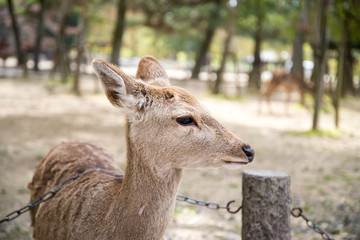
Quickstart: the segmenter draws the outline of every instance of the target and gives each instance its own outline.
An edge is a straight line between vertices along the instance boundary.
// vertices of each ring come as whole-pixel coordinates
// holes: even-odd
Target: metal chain
[[[78,178],[86,172],[90,170],[96,170],[94,169],[89,169],[75,176],[73,176],[69,178],[62,182],[61,186],[55,189],[49,191],[40,196],[40,198],[25,206],[8,214],[4,218],[0,220],[0,224],[4,222],[9,222],[13,220],[28,211],[36,207],[42,203],[47,201],[55,196],[55,194],[61,190],[68,182],[72,180],[76,180]],[[179,201],[183,201],[188,203],[207,207],[210,209],[215,210],[222,209],[226,209],[229,213],[234,214],[240,211],[242,207],[242,206],[235,210],[231,210],[230,207],[231,203],[236,202],[233,200],[228,202],[227,206],[221,206],[220,204],[211,202],[206,202],[192,198],[186,196],[181,194],[178,194],[176,199]],[[98,170],[103,170],[101,169],[95,169]],[[110,171],[108,172],[112,172],[114,171]]]
[[[74,180],[81,176],[84,172],[74,176],[73,176],[69,178],[62,182],[61,186],[56,189],[51,190],[47,192],[40,196],[40,198],[25,206],[24,207],[14,211],[5,216],[4,218],[0,220],[0,224],[4,222],[8,222],[13,220],[26,212],[36,207],[42,203],[47,201],[55,196],[55,194],[63,188],[69,181]]]
[[[229,213],[234,214],[238,213],[242,208],[242,206],[238,207],[239,208],[235,210],[231,210],[230,207],[230,205],[236,200],[232,200],[228,202],[226,206],[221,206],[220,204],[212,202],[207,202],[196,199],[180,194],[178,194],[176,200],[185,202],[190,204],[207,207],[208,208],[213,210],[226,209]]]
[[[322,239],[329,240],[335,240],[329,236],[325,231],[320,228],[310,219],[306,217],[303,213],[303,209],[299,207],[293,207],[291,211],[291,215],[296,218],[302,217],[305,221],[308,227],[312,229],[316,232],[321,235]]]
[[[55,189],[49,191],[40,196],[40,198],[25,206],[8,214],[4,218],[0,220],[0,224],[4,222],[8,222],[13,220],[28,211],[36,207],[42,203],[47,201],[55,196],[57,192],[64,188],[69,181],[75,180],[88,171],[94,169],[89,169],[77,175],[71,177],[62,182],[61,186]],[[228,213],[234,214],[238,213],[242,209],[242,205],[235,210],[231,210],[230,206],[235,200],[229,201],[226,206],[221,206],[220,204],[212,202],[208,202],[189,197],[178,193],[176,200],[185,202],[191,204],[206,207],[213,210],[226,209]],[[323,239],[328,240],[335,240],[332,238],[320,228],[310,219],[306,217],[303,213],[303,209],[299,207],[294,207],[291,211],[291,215],[296,218],[302,217],[306,222],[307,226],[312,229],[316,232],[320,234]]]

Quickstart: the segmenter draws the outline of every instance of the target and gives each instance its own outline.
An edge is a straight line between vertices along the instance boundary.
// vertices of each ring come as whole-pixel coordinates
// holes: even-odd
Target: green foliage
[[[121,56],[130,57],[152,54],[160,58],[173,58],[180,56],[188,62],[192,62],[205,35],[206,28],[210,25],[216,25],[217,30],[210,48],[212,59],[212,66],[217,68],[222,57],[223,45],[227,23],[227,17],[226,4],[229,0],[198,0],[194,1],[164,0],[151,1],[143,0],[127,1],[125,34],[122,45]],[[303,1],[297,0],[238,0],[235,15],[235,33],[231,46],[231,54],[238,59],[243,59],[253,53],[253,38],[259,16],[264,20],[262,29],[263,41],[262,49],[272,49],[279,53],[284,50],[291,52],[293,40]],[[111,41],[117,13],[117,0],[90,0],[85,2],[87,6],[88,27],[87,36],[87,43],[91,43],[91,51],[103,54],[111,54]],[[328,22],[330,42],[335,44],[339,43],[341,35],[342,19],[348,18],[353,43],[360,43],[360,32],[358,28],[360,21],[359,13],[360,9],[360,1],[354,0],[334,0],[330,5]],[[37,15],[30,11],[40,0],[13,0],[17,14],[25,15],[35,22]],[[77,26],[80,9],[83,3],[75,0],[71,4],[69,22],[71,26]],[[314,25],[316,1],[309,1],[310,29]],[[56,17],[63,1],[47,1],[47,10],[56,11]],[[313,56],[310,43],[305,43],[304,48],[304,60],[312,60]],[[75,47],[75,38],[66,38],[67,44],[71,48]],[[211,14],[216,9],[219,13],[220,18],[214,21]],[[7,0],[0,0],[0,7],[7,7]]]
[[[294,28],[300,7],[298,1],[288,1],[266,0],[245,0],[240,2],[238,16],[237,20],[238,34],[253,36],[257,25],[257,20],[260,16],[263,20],[263,26],[262,31],[265,40],[275,41],[276,42],[287,43],[291,42],[294,35]]]

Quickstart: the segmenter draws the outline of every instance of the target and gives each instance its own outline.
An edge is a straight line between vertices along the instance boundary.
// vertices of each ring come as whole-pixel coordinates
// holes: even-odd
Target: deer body
[[[287,113],[292,91],[293,92],[298,92],[300,95],[300,100],[301,104],[305,105],[304,96],[305,98],[305,93],[313,94],[313,88],[306,83],[304,81],[300,74],[296,73],[287,72],[281,71],[273,72],[273,76],[271,80],[262,85],[260,92],[260,99],[259,112],[261,112],[261,103],[264,97],[266,98],[270,112],[272,112],[271,105],[271,97],[277,90],[281,89],[285,91],[287,95],[286,100],[286,109]]]
[[[136,79],[129,77],[115,67],[97,59],[93,61],[94,69],[102,83],[109,101],[115,106],[125,109],[127,113],[127,164],[125,175],[119,170],[111,157],[102,149],[91,144],[78,142],[63,143],[52,149],[39,165],[29,186],[31,190],[31,201],[36,200],[45,192],[58,187],[66,179],[85,171],[79,178],[69,183],[52,199],[31,210],[34,239],[148,239],[161,239],[171,219],[175,203],[177,190],[181,177],[183,168],[218,167],[237,168],[252,161],[254,153],[250,147],[224,128],[203,108],[193,96],[183,89],[170,86],[165,72],[157,61],[151,57],[145,57],[140,61]]]

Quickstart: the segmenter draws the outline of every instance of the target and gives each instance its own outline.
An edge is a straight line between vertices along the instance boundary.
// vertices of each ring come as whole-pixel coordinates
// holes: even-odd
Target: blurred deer
[[[260,91],[259,102],[260,100],[259,107],[259,112],[261,113],[262,102],[265,97],[268,104],[269,113],[272,113],[271,102],[271,96],[278,90],[284,90],[287,96],[286,99],[286,113],[290,112],[289,111],[289,104],[291,97],[291,93],[295,91],[300,94],[300,103],[305,106],[305,93],[309,93],[314,95],[314,88],[306,83],[303,79],[301,75],[297,73],[293,73],[282,71],[277,71],[272,73],[273,75],[270,81],[268,81],[262,84]]]
[[[63,143],[53,148],[37,167],[32,181],[29,185],[31,192],[31,201],[38,199],[43,193],[58,187],[65,180],[74,175],[84,172],[78,179],[70,182],[51,200],[31,210],[32,225],[35,239],[90,239],[157,240],[162,238],[172,216],[178,187],[184,168],[223,167],[237,169],[253,160],[254,152],[248,145],[226,129],[188,92],[182,88],[170,86],[167,75],[158,61],[151,57],[143,57],[139,63],[136,78],[130,77],[116,67],[98,59],[93,60],[93,67],[104,88],[107,97],[111,104],[118,108],[124,109],[127,115],[126,131],[127,149],[127,164],[125,175],[120,171],[112,158],[101,148],[88,143],[76,142]]]

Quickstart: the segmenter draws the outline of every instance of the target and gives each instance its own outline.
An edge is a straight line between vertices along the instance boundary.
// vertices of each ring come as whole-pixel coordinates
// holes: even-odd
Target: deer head
[[[136,157],[141,159],[141,163],[151,169],[160,177],[173,169],[186,168],[223,167],[235,169],[252,161],[254,156],[254,151],[245,143],[236,136],[224,128],[188,91],[178,87],[170,86],[168,76],[158,61],[152,57],[147,56],[142,58],[139,64],[136,78],[130,77],[116,67],[98,59],[93,60],[93,67],[105,90],[106,95],[111,104],[126,111],[128,123],[128,133],[127,140],[132,152],[128,154],[128,158]]]

